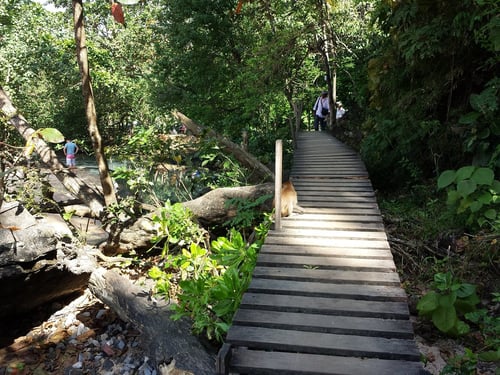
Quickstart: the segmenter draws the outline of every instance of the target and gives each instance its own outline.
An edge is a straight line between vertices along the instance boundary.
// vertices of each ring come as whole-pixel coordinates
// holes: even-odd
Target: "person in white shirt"
[[[338,121],[341,120],[344,115],[345,115],[346,111],[343,107],[342,103],[341,102],[337,102],[336,117],[336,122],[340,122]]]
[[[317,99],[313,108],[314,116],[314,128],[317,132],[320,128],[322,131],[326,130],[326,119],[330,112],[329,107],[329,100],[327,91],[323,91],[321,95]]]

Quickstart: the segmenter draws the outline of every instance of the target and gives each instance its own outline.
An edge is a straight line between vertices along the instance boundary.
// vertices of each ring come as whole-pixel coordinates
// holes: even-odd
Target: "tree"
[[[104,151],[102,140],[97,123],[97,117],[95,109],[87,52],[85,41],[85,32],[83,16],[83,7],[82,0],[73,0],[74,23],[75,37],[77,53],[77,58],[82,76],[82,89],[85,102],[85,108],[88,125],[89,134],[92,140],[93,148],[99,171],[100,178],[106,204],[108,206],[117,202],[114,186],[110,175]]]

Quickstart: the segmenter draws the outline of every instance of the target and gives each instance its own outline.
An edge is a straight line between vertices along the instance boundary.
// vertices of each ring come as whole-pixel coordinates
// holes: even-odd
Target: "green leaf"
[[[481,184],[488,185],[492,185],[492,184],[494,180],[494,172],[491,168],[482,167],[475,170],[472,175],[471,178],[476,184],[481,185]]]
[[[456,313],[455,308],[452,306],[443,307],[445,306],[439,306],[432,315],[432,320],[434,324],[439,330],[443,332],[447,332],[452,329],[455,325],[458,319]]]
[[[63,135],[58,129],[52,128],[41,128],[36,131],[35,134],[40,134],[42,137],[46,142],[55,143],[60,143],[64,141],[65,140]]]
[[[462,336],[466,334],[470,331],[470,329],[469,325],[462,321],[457,319],[457,321],[455,327],[454,327],[456,332],[454,333]]]
[[[459,122],[460,124],[469,125],[475,123],[477,120],[481,115],[480,113],[476,112],[471,112],[464,115],[463,115],[459,118]]]
[[[457,190],[452,190],[448,192],[447,199],[447,204],[449,205],[453,205],[457,203],[457,202],[461,197]]]
[[[454,170],[447,170],[440,174],[437,182],[438,186],[438,190],[446,187],[453,183],[455,181],[456,173]]]
[[[473,193],[477,188],[477,184],[473,181],[469,179],[465,179],[467,180],[462,180],[458,182],[457,186],[457,190],[462,197],[467,197]]]
[[[476,168],[475,166],[465,166],[461,168],[456,172],[456,181],[458,182],[462,180],[469,179]]]
[[[495,209],[491,208],[484,212],[484,216],[488,219],[492,220],[496,219],[497,215],[497,211]]]
[[[448,294],[442,295],[440,295],[438,299],[439,306],[447,308],[452,307],[453,307],[456,300],[457,296],[455,292],[453,292]]]
[[[475,201],[471,203],[470,207],[469,207],[472,213],[478,212],[482,207],[483,205],[482,203],[478,201]]]
[[[148,274],[152,279],[157,280],[155,279],[160,279],[164,273],[156,266],[154,266],[149,270]]]
[[[476,293],[476,286],[472,284],[466,283],[462,283],[458,289],[457,290],[457,297],[461,298],[465,298],[470,296]]]
[[[436,292],[432,291],[422,297],[419,301],[417,305],[417,309],[418,309],[420,315],[425,315],[430,313],[437,309],[439,305],[438,299],[439,295]]]
[[[495,362],[500,361],[500,348],[495,351],[489,351],[483,352],[478,354],[478,358],[483,361],[490,362]]]

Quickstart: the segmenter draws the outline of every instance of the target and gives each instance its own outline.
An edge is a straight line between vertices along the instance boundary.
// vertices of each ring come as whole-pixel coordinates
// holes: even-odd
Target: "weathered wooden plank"
[[[365,336],[392,338],[398,338],[413,339],[413,332],[411,322],[407,320],[387,319],[345,316],[336,316],[317,314],[298,313],[277,311],[258,310],[254,310],[242,308],[238,310],[233,318],[233,324],[243,326],[252,326],[292,330]]]
[[[375,207],[377,203],[376,199],[373,197],[351,196],[349,197],[345,196],[328,194],[328,193],[316,195],[308,194],[302,194],[298,197],[299,203],[303,204],[308,201],[310,205],[313,202],[317,202],[319,206],[320,206],[326,202],[336,202],[341,204],[340,207],[355,207],[359,204],[363,207]]]
[[[243,348],[233,350],[232,366],[235,370],[244,374],[279,375],[384,375],[388,374],[401,375],[418,375],[423,374],[421,364],[415,361],[393,360],[389,360],[366,358],[354,358],[314,354],[279,352],[260,351]]]
[[[398,286],[364,285],[362,286],[354,284],[339,284],[303,281],[264,279],[254,277],[251,282],[248,288],[248,292],[289,295],[299,295],[313,297],[359,299],[375,301],[392,301],[407,302],[407,298],[403,289]]]
[[[388,247],[383,249],[376,249],[358,248],[354,247],[350,248],[342,247],[337,247],[333,244],[327,247],[306,245],[302,244],[281,245],[279,244],[270,244],[266,242],[260,250],[260,254],[266,253],[298,255],[310,255],[338,257],[361,258],[386,259],[393,259],[392,254]]]
[[[331,189],[327,191],[320,191],[317,189],[304,189],[298,190],[296,186],[295,187],[298,193],[298,196],[308,196],[312,197],[317,196],[327,196],[332,198],[335,197],[347,199],[357,198],[358,199],[365,199],[369,198],[373,200],[375,196],[374,192],[367,188],[366,191],[360,191],[356,192],[349,189],[344,189],[344,191],[340,190],[335,190]]]
[[[400,281],[397,273],[391,272],[367,272],[340,270],[301,269],[293,268],[265,267],[257,266],[254,270],[253,277],[288,280],[305,280],[319,282],[327,282],[348,284],[400,286]]]
[[[363,203],[355,202],[333,201],[329,201],[325,199],[319,199],[309,200],[301,198],[300,202],[300,206],[305,207],[312,207],[331,208],[335,209],[342,208],[355,212],[355,210],[364,209],[378,209],[376,202]]]
[[[318,221],[329,223],[339,223],[350,222],[363,224],[364,223],[378,223],[383,225],[382,219],[379,214],[369,215],[362,215],[335,213],[328,214],[316,213],[310,213],[308,212],[303,214],[293,214],[292,216],[282,219],[284,224],[291,224],[291,222],[299,221],[304,223],[311,222],[320,222]],[[311,211],[312,209],[307,210]]]
[[[389,243],[385,240],[369,239],[365,239],[327,238],[310,237],[306,236],[302,237],[295,236],[294,238],[274,235],[277,231],[271,231],[266,239],[266,243],[270,244],[291,245],[295,244],[300,245],[308,244],[314,246],[341,247],[352,248],[383,249],[389,249]]]
[[[302,206],[305,208],[307,208],[306,213],[311,214],[337,214],[344,215],[342,214],[351,215],[357,215],[361,216],[365,215],[367,216],[380,215],[380,210],[379,212],[378,206],[375,208],[356,208],[358,209],[349,208],[333,207],[335,208],[327,207],[316,207],[312,206],[308,207]]]
[[[293,220],[293,216],[288,220],[282,220],[282,228],[286,229],[299,228],[333,229],[347,230],[358,231],[370,231],[377,230],[384,231],[384,226],[382,222],[368,222],[346,221],[338,222],[340,221],[312,220],[305,221],[303,220]]]
[[[394,339],[349,335],[283,330],[258,327],[247,327],[235,325],[228,333],[226,341],[234,345],[244,346],[249,348],[270,349],[282,351],[295,351],[304,353],[362,357],[386,359],[393,359],[415,361],[419,361],[419,354],[413,341],[404,339]]]
[[[283,227],[282,230],[276,231],[269,231],[268,236],[282,236],[305,237],[312,236],[318,238],[328,238],[332,240],[338,239],[364,239],[387,240],[386,232],[381,230],[373,231],[361,231],[339,230],[330,230],[320,229],[304,228],[306,229],[297,228]]]
[[[407,319],[409,314],[406,302],[392,301],[372,301],[348,299],[285,295],[254,293],[245,293],[241,302],[241,308],[246,308],[307,313],[317,314],[346,315],[356,317],[370,317],[392,319]]]
[[[314,267],[320,269],[343,270],[368,271],[383,271],[387,272],[391,271],[395,271],[395,266],[393,260],[385,259],[384,260],[378,259],[343,258],[336,258],[321,256],[287,255],[279,254],[280,255],[263,253],[258,256],[257,263],[259,266],[276,267],[293,267],[297,268],[306,267]]]

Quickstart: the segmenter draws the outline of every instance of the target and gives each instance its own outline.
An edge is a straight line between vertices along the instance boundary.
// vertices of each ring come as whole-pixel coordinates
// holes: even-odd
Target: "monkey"
[[[286,217],[290,216],[294,212],[303,213],[304,209],[298,205],[297,193],[295,189],[291,180],[288,180],[282,184],[281,195],[281,217]]]

